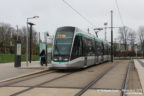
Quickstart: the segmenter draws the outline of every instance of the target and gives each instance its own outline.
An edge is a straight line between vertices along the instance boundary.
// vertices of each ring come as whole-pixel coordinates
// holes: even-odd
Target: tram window
[[[107,47],[108,46],[104,45],[104,55],[107,55]]]
[[[95,52],[95,43],[92,39],[92,51]]]
[[[54,47],[53,54],[59,56],[69,56],[70,54],[70,49],[71,51],[72,42],[74,33],[74,29],[76,28],[71,27],[73,28],[69,27],[61,27],[63,28],[58,28],[56,32],[54,43]]]
[[[107,56],[109,53],[109,48],[107,44]]]
[[[98,44],[95,40],[95,54],[99,53],[98,52]]]
[[[111,53],[111,48],[109,46],[109,56]]]
[[[85,56],[87,56],[88,52],[87,53],[88,48],[87,43],[87,38],[83,37],[82,38],[82,43],[83,41],[82,48],[83,49],[82,54]]]
[[[92,56],[93,54],[93,47],[92,40],[91,39],[87,39],[88,51],[88,56]]]
[[[99,43],[100,47],[100,55],[103,55],[103,48],[102,43]]]
[[[103,54],[106,55],[106,48],[104,44],[103,43],[104,48],[103,46],[104,50],[103,48]]]
[[[100,55],[101,51],[101,47],[99,42],[97,42],[97,54]]]
[[[82,56],[82,40],[80,36],[76,36],[75,38],[73,47],[72,52],[71,59],[74,59],[78,57]]]

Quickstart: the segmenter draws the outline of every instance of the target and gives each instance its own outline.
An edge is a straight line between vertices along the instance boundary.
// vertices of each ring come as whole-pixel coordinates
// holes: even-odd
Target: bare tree
[[[21,27],[23,28],[19,28],[17,35],[18,33],[18,37],[22,44],[22,53],[24,54],[26,51],[26,38],[27,28],[25,27]]]
[[[2,49],[3,47],[5,52],[6,52],[6,48],[10,46],[10,42],[12,37],[12,35],[14,31],[13,27],[10,26],[12,25],[5,23],[0,23],[0,45]]]
[[[135,46],[136,34],[134,30],[130,29],[128,35],[128,39],[130,42],[132,52],[133,51],[134,51]]]
[[[129,28],[125,26],[118,29],[120,30],[118,30],[120,41],[122,41],[124,45],[125,50],[127,50],[127,42],[129,30]]]
[[[138,30],[139,40],[140,40],[141,50],[143,53],[143,57],[144,55],[144,49],[143,51],[144,47],[144,26],[140,26]]]

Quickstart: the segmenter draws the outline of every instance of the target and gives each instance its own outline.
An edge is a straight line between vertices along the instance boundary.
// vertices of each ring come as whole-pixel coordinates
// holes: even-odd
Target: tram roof
[[[61,28],[65,28],[63,27],[68,28],[75,28],[75,33],[76,31],[77,35],[79,35],[92,39],[103,43],[110,46],[110,44],[106,41],[102,40],[94,35],[84,31],[77,27],[71,26],[64,26],[62,27],[58,27]]]
[[[79,35],[87,37],[93,39],[98,40],[98,41],[108,45],[110,46],[110,45],[107,41],[101,40],[101,39],[97,37],[92,34],[89,33],[82,30],[77,27],[75,27],[75,32],[78,33],[79,33]]]

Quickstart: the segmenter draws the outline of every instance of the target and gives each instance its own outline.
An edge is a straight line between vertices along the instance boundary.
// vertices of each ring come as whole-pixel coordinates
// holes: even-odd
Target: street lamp
[[[27,44],[26,49],[26,64],[28,68],[28,41],[29,33],[28,35],[29,30],[28,25],[28,20],[31,19],[39,18],[39,16],[34,16],[32,17],[27,18],[27,23],[26,21],[27,27],[27,40],[26,38],[27,42],[26,46]]]
[[[30,62],[31,64],[31,59],[32,55],[31,57],[32,51],[32,26],[34,25],[36,25],[30,22],[27,23],[30,25],[30,44],[29,42],[30,46]]]

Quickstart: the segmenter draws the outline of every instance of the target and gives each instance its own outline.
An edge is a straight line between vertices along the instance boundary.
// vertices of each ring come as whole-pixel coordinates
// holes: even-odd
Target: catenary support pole
[[[113,62],[113,11],[111,9],[111,62]]]
[[[26,36],[27,34],[26,39],[26,65],[28,68],[28,46],[29,48],[28,44],[29,46],[28,41],[29,37],[28,32],[29,34],[28,22],[28,17],[27,19],[27,23],[26,21],[27,25],[27,32]]]

